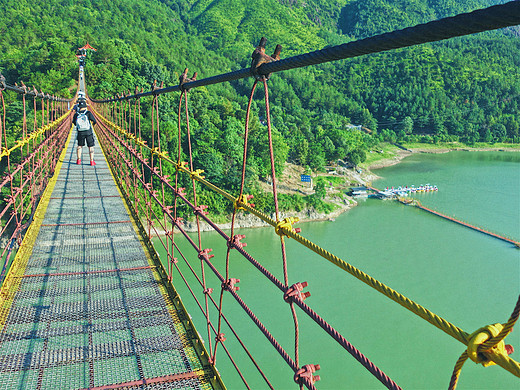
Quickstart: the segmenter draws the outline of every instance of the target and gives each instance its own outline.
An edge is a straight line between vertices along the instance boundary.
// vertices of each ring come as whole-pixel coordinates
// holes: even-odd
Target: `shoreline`
[[[396,149],[394,156],[376,161],[366,167],[359,176],[360,182],[370,183],[380,177],[371,170],[379,169],[395,165],[399,163],[405,158],[417,153],[432,153],[437,154],[458,151],[478,152],[485,151],[501,151],[520,152],[520,149],[514,148],[510,149],[502,148],[478,148],[457,147],[453,148],[424,148]],[[284,212],[280,212],[280,220],[289,217],[299,217],[298,223],[332,221],[340,215],[356,206],[358,202],[349,196],[348,200],[339,200],[335,199],[330,203],[334,203],[339,208],[328,214],[319,213],[313,209],[306,209],[299,212],[292,211]],[[248,228],[259,228],[272,226],[251,214],[238,213],[235,222],[235,228],[239,229]],[[197,225],[195,221],[185,221],[183,227],[186,232],[197,232]],[[208,223],[201,222],[201,232],[213,231],[213,229]],[[225,223],[217,223],[217,226],[223,230],[231,230],[231,222]],[[159,232],[158,235],[163,236],[165,232]],[[275,219],[275,215],[271,215],[271,219]],[[180,233],[177,229],[174,234]]]
[[[438,148],[423,148],[419,147],[417,148],[410,148],[405,150],[399,149],[396,150],[396,155],[390,158],[379,160],[369,165],[366,169],[370,171],[374,169],[378,169],[388,167],[399,163],[403,159],[417,153],[426,153],[437,154],[448,153],[452,151],[481,152],[486,151],[509,152],[520,152],[520,148],[507,148],[499,147],[495,148],[485,147],[480,148],[462,147],[456,147],[450,148],[446,147]]]

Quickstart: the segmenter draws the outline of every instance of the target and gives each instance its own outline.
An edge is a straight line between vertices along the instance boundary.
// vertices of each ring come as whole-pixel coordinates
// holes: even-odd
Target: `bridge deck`
[[[213,376],[211,369],[203,365],[195,348],[196,333],[187,326],[186,315],[169,296],[151,259],[147,255],[131,221],[106,162],[96,143],[97,167],[89,166],[87,148],[83,151],[86,158],[82,165],[76,165],[74,140],[72,135],[43,219],[26,266],[17,274],[13,271],[9,276],[9,290],[2,293],[0,319],[0,389],[8,389],[135,388],[172,388],[201,389],[212,388]]]

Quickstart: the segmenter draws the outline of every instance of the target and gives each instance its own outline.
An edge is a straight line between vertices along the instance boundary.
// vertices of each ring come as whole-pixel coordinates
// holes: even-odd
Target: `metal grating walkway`
[[[97,143],[96,147],[97,167],[88,166],[88,150],[83,148],[83,165],[75,165],[75,133],[70,141],[44,216],[25,267],[9,274],[8,289],[2,289],[0,319],[0,389],[82,389],[86,388],[169,389],[209,389],[218,383],[211,368],[201,362],[195,346],[198,340],[194,330],[184,325],[189,322],[187,316],[169,296],[152,262],[146,254]]]

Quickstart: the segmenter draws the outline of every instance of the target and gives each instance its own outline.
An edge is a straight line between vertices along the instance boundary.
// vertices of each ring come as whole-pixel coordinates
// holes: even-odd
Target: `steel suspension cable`
[[[513,26],[520,24],[520,1],[512,1],[511,2],[457,15],[383,34],[291,57],[274,62],[262,64],[257,70],[257,75],[267,75],[271,73],[334,61],[421,44],[434,42],[451,38],[497,29]],[[239,70],[185,83],[185,87],[190,89],[225,82],[246,78],[254,75],[249,67]],[[153,94],[162,94],[181,90],[179,85],[129,96],[106,99],[94,100],[100,102],[134,98],[138,96],[149,96]]]

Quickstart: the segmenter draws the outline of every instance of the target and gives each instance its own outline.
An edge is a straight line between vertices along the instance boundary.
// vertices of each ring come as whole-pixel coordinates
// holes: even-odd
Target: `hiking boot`
[[[81,164],[81,159],[77,159],[76,164],[79,165]]]
[[[96,164],[94,160],[91,160],[90,164],[91,166],[95,166]]]

